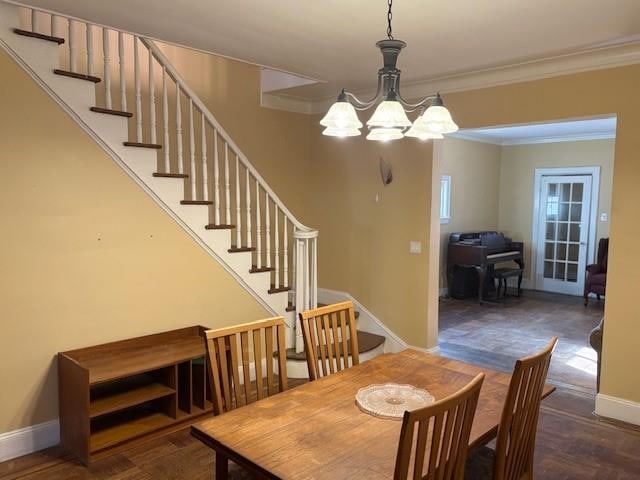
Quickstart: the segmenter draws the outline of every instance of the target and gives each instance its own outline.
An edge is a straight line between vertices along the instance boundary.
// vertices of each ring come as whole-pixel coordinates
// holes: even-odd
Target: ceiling
[[[354,91],[369,89],[375,81],[375,73],[381,65],[381,57],[373,44],[386,36],[386,0],[277,0],[273,1],[255,0],[214,1],[196,0],[25,0],[26,3],[91,21],[316,79],[319,83],[288,89],[291,96],[314,101],[334,96],[342,85]],[[640,40],[640,0],[397,0],[393,9],[393,36],[409,43],[398,60],[405,82],[414,82],[454,74],[555,56],[601,46]]]
[[[459,138],[501,145],[509,145],[528,144],[597,139],[615,138],[617,120],[615,116],[605,118],[598,118],[520,125],[495,127],[478,129],[464,129],[452,135]]]

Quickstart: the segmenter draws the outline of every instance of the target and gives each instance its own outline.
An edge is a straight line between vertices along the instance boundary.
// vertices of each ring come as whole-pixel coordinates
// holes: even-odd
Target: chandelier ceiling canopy
[[[388,0],[388,19],[387,38],[376,43],[383,56],[383,67],[378,70],[377,92],[370,101],[361,101],[352,93],[344,89],[319,123],[325,127],[323,135],[342,137],[358,136],[363,125],[359,119],[356,110],[366,110],[378,104],[373,114],[366,123],[369,132],[366,138],[370,140],[387,141],[400,139],[404,137],[413,137],[421,140],[440,139],[446,134],[456,132],[458,128],[445,106],[439,94],[429,96],[416,103],[407,102],[400,94],[400,70],[396,67],[398,56],[407,43],[393,37],[391,24],[392,18],[392,0]],[[415,111],[420,113],[414,122],[410,121],[406,114]]]

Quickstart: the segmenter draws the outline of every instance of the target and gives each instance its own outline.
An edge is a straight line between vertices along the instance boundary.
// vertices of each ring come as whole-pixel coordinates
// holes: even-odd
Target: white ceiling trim
[[[402,93],[405,98],[417,98],[426,96],[438,91],[442,93],[448,93],[486,88],[553,77],[578,73],[588,71],[618,67],[640,63],[640,40],[618,45],[610,46],[516,64],[460,73],[413,83],[402,83]],[[327,98],[310,103],[309,111],[313,114],[324,113],[336,98]],[[375,92],[371,91],[355,92],[359,96],[366,98],[373,96]],[[284,94],[277,95],[289,99],[295,98]],[[376,75],[372,74],[372,85]]]
[[[587,133],[588,134],[574,134],[551,136],[518,138],[505,140],[489,138],[485,136],[476,135],[470,131],[458,131],[458,132],[448,135],[457,138],[477,142],[502,146],[553,143],[579,141],[599,140],[604,139],[615,139],[615,132],[608,131]]]

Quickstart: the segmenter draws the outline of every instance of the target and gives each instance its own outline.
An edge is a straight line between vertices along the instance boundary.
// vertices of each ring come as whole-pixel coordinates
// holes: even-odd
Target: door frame
[[[537,289],[538,285],[537,265],[538,247],[540,196],[542,184],[542,177],[549,176],[591,175],[592,179],[591,194],[591,203],[588,226],[589,229],[586,261],[587,265],[595,261],[596,237],[599,203],[600,177],[601,166],[588,166],[586,167],[557,167],[535,168],[533,195],[533,210],[532,227],[531,250],[531,257],[530,261],[532,288]]]

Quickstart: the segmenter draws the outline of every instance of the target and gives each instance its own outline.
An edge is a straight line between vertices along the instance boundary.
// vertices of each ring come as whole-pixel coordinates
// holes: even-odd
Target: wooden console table
[[[61,442],[63,446],[78,457],[86,465],[134,442],[158,436],[180,428],[213,411],[207,377],[203,333],[206,327],[194,326],[181,329],[59,353],[58,360],[59,403]]]

